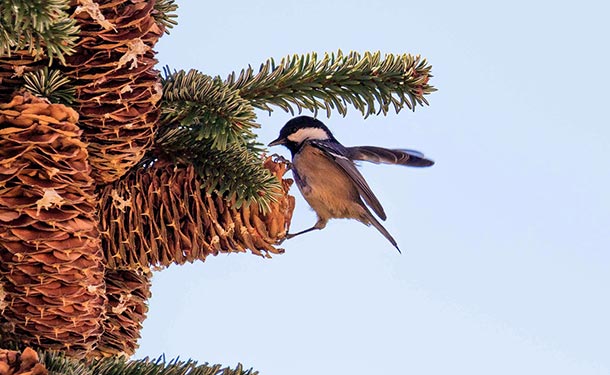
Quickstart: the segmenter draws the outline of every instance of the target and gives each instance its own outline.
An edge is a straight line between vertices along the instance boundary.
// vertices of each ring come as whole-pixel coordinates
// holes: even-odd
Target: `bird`
[[[382,220],[386,220],[387,216],[381,204],[356,166],[355,161],[363,161],[379,164],[391,164],[415,167],[431,167],[435,162],[426,158],[421,152],[405,149],[391,149],[373,146],[364,146],[346,147],[341,144],[323,122],[310,116],[298,116],[288,121],[280,130],[279,137],[268,144],[269,147],[283,145],[290,151],[292,158],[290,165],[296,185],[305,199],[317,215],[317,222],[311,227],[296,233],[287,234],[285,240],[311,231],[324,229],[329,220],[340,218],[354,219],[368,226],[372,225],[400,252],[397,242],[373,214],[371,210]]]

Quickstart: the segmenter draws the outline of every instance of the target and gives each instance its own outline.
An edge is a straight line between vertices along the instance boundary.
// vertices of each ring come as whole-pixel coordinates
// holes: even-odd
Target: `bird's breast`
[[[306,200],[321,218],[356,218],[362,214],[361,200],[357,188],[345,172],[331,159],[318,149],[307,144],[293,157],[293,170],[296,184]]]

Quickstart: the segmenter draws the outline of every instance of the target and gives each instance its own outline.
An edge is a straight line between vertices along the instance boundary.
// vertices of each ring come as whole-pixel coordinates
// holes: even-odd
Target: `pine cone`
[[[10,350],[0,349],[0,374],[5,375],[47,375],[48,371],[42,363],[39,363],[39,358],[37,352],[30,347],[24,349],[22,353]]]
[[[106,318],[103,324],[104,332],[98,343],[97,347],[93,354],[95,356],[111,356],[120,355],[128,357],[133,355],[138,346],[137,342],[140,337],[140,333],[148,308],[147,302],[151,295],[150,290],[152,273],[148,271],[116,270],[107,269],[105,278],[106,282],[106,295],[108,299]]]
[[[249,248],[256,255],[282,254],[283,250],[273,246],[286,235],[294,207],[294,198],[287,193],[292,180],[283,180],[283,187],[277,202],[272,203],[270,212],[264,215],[255,203],[237,208],[235,203],[215,194],[206,195],[203,183],[192,166],[177,167],[168,164],[158,163],[151,167],[133,172],[120,181],[105,188],[100,195],[100,213],[105,220],[101,223],[102,241],[108,267],[115,269],[144,269],[157,266],[162,267],[205,259],[209,255],[232,252],[244,252]],[[280,180],[286,170],[286,166],[275,163],[269,158],[265,164]]]
[[[139,161],[152,143],[156,125],[160,112],[157,104],[162,94],[159,72],[153,68],[157,62],[152,49],[163,32],[151,14],[155,1],[137,1],[80,0],[72,2],[75,16],[81,29],[80,38],[75,54],[66,59],[69,70],[65,73],[74,80],[77,93],[78,111],[81,115],[81,125],[85,133],[94,177],[97,182],[103,184],[117,180]]]
[[[22,78],[25,73],[34,71],[48,64],[48,60],[36,60],[34,56],[29,52],[25,50],[11,52],[11,57],[5,56],[0,57],[0,103],[4,103],[8,101],[13,97],[14,91],[18,88],[23,86],[24,82]]]
[[[86,146],[80,139],[81,132],[76,123],[79,116],[73,109],[52,103],[27,95],[17,96],[9,103],[0,105],[0,278],[5,294],[3,321],[14,328],[14,332],[3,332],[3,338],[12,337],[20,343],[41,348],[66,350],[69,354],[78,356],[90,351],[102,332],[102,320],[105,302],[104,273],[93,180],[90,175]]]

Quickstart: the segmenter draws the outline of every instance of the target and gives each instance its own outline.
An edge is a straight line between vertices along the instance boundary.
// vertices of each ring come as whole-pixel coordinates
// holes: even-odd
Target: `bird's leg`
[[[271,155],[272,157],[274,162],[280,162],[285,164],[288,170],[290,170],[292,167],[292,163],[281,155],[280,155],[276,153]]]
[[[315,225],[309,228],[296,233],[290,234],[286,234],[286,236],[278,243],[280,244],[285,241],[285,240],[290,239],[302,234],[315,230],[320,230],[324,228],[325,227],[328,220],[318,219],[318,220]]]
[[[322,228],[318,228],[315,226],[313,226],[309,228],[301,231],[297,233],[287,234],[285,238],[286,239],[290,239],[299,235],[315,230],[318,230]]]

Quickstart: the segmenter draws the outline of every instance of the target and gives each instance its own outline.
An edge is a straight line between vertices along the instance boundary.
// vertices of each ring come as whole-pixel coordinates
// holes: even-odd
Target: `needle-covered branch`
[[[234,144],[223,150],[219,150],[212,146],[211,141],[199,142],[198,147],[188,147],[169,154],[163,154],[158,150],[157,157],[162,160],[170,161],[177,164],[191,164],[205,183],[204,189],[209,193],[215,192],[229,200],[235,199],[237,208],[246,202],[256,202],[265,213],[269,203],[275,200],[274,192],[278,191],[280,185],[278,180],[262,165],[260,156],[244,145]]]
[[[253,129],[260,126],[254,122],[256,117],[252,104],[239,96],[237,90],[231,89],[218,78],[214,78],[194,70],[188,72],[182,71],[171,73],[166,68],[163,83],[163,99],[161,103],[161,117],[155,140],[155,145],[145,162],[161,159],[175,162],[193,164],[200,176],[207,182],[205,187],[209,192],[215,191],[229,199],[235,198],[238,206],[247,201],[253,201],[265,208],[273,198],[270,192],[278,190],[278,181],[260,163],[260,152]]]
[[[64,56],[72,54],[78,37],[79,30],[74,19],[72,19],[66,11],[70,5],[68,0],[49,0],[45,1],[37,0],[5,0],[0,3],[0,55],[10,55],[12,51],[26,49],[34,56],[41,58],[45,55],[52,61],[55,57],[64,63]]]
[[[230,199],[235,199],[238,209],[245,201],[254,200],[262,209],[264,213],[268,210],[268,203],[275,200],[275,193],[280,189],[280,183],[267,169],[263,167],[258,156],[250,151],[245,147],[236,145],[221,152],[216,151],[199,153],[193,163],[206,182],[208,193],[214,191]]]
[[[162,116],[159,122],[159,128],[156,139],[156,144],[166,148],[189,148],[203,142],[216,149],[222,150],[234,144],[246,144],[256,137],[251,129],[260,127],[255,122],[256,115],[250,102],[240,97],[237,91],[224,84],[218,77],[214,78],[194,70],[188,72],[180,71],[172,73],[166,68],[163,82],[163,99],[161,103]]]
[[[75,360],[64,356],[63,354],[55,352],[44,352],[41,356],[41,363],[50,374],[71,374],[94,375],[143,375],[147,374],[164,375],[255,375],[259,373],[251,369],[244,369],[243,365],[239,364],[233,369],[219,365],[200,364],[192,360],[182,361],[178,359],[174,359],[167,362],[164,357],[153,360],[147,358],[136,360],[130,360],[126,357],[122,356],[115,356],[87,362]]]
[[[153,16],[158,24],[163,25],[165,34],[169,34],[169,29],[170,29],[177,25],[177,14],[175,13],[179,6],[175,2],[175,0],[157,0],[154,7]]]
[[[45,98],[54,103],[69,104],[73,103],[75,99],[75,93],[76,91],[72,85],[70,85],[70,80],[58,70],[53,69],[49,70],[46,66],[41,69],[23,74],[25,84],[24,88],[31,93],[38,97]]]
[[[372,114],[381,113],[386,114],[392,106],[397,113],[404,107],[414,109],[416,105],[429,104],[424,96],[436,90],[428,84],[431,67],[424,58],[407,54],[398,55],[388,54],[382,57],[380,52],[360,54],[355,52],[345,55],[340,51],[336,54],[325,54],[320,60],[316,53],[287,56],[278,64],[272,59],[261,65],[259,72],[255,74],[251,67],[245,69],[237,76],[233,73],[228,78],[226,82],[230,87],[238,90],[241,97],[249,100],[254,107],[271,112],[273,104],[294,115],[295,109],[300,113],[304,108],[315,113],[320,109],[325,109],[328,116],[334,108],[341,114],[345,115],[348,105],[352,105],[366,117]]]

